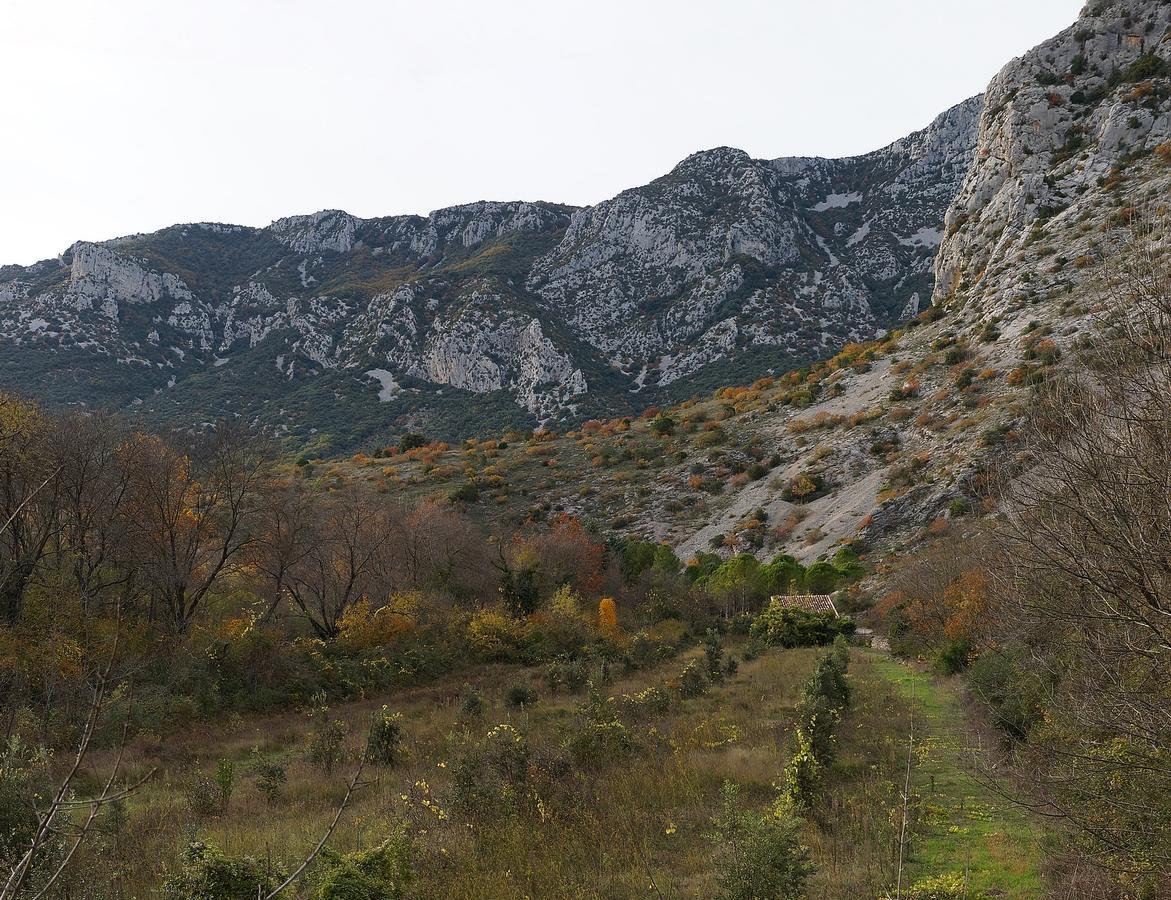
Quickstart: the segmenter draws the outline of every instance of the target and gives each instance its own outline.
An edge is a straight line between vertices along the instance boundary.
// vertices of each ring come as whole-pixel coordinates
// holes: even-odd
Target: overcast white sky
[[[877,148],[927,124],[937,113],[981,90],[1003,64],[1076,20],[1081,0],[445,0],[0,0],[0,263],[27,263],[57,254],[77,239],[98,240],[191,220],[263,225],[282,215],[339,207],[361,216],[419,212],[478,199],[539,199],[587,205],[657,177],[694,150],[731,144],[759,157],[854,154]]]

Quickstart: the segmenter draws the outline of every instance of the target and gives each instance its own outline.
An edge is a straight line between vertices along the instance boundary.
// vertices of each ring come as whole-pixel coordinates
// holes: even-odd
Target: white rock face
[[[1028,299],[1063,290],[1080,279],[1081,270],[1070,261],[1104,257],[1123,234],[1127,208],[1146,206],[1152,198],[1166,198],[1171,182],[1168,168],[1152,151],[1171,138],[1171,102],[1168,98],[1171,45],[1167,40],[1171,6],[1157,0],[1096,1],[1087,4],[1076,24],[1005,66],[988,87],[974,164],[946,216],[946,233],[936,259],[935,302],[974,296],[985,314],[1002,314]]]
[[[325,250],[346,253],[354,247],[358,220],[344,211],[336,210],[325,210],[309,215],[286,217],[273,222],[270,229],[276,238],[297,253],[310,253]]]
[[[157,303],[166,293],[177,300],[191,300],[194,296],[184,283],[173,274],[150,271],[135,261],[122,257],[112,249],[91,243],[79,242],[72,247],[73,255],[67,297],[81,308],[85,306],[92,308],[107,306],[107,315],[116,316],[118,303],[143,304]]]

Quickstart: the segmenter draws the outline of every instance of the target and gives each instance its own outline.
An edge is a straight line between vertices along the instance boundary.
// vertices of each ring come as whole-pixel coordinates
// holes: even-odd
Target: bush
[[[739,803],[739,788],[733,782],[725,782],[723,789],[723,807],[720,815],[713,820],[717,850],[716,864],[722,897],[728,900],[756,900],[760,898],[778,898],[782,900],[794,900],[804,896],[806,882],[812,871],[808,850],[799,841],[799,822],[781,805],[763,814],[744,810]]]
[[[563,690],[571,694],[578,694],[584,689],[588,681],[588,671],[584,661],[565,658],[554,661],[546,668],[545,679],[551,691]]]
[[[453,502],[474,503],[478,501],[479,497],[479,488],[474,483],[466,482],[451,489],[448,494],[448,499]]]
[[[708,681],[703,669],[698,661],[693,660],[686,665],[680,676],[680,693],[685,697],[692,697],[702,695],[708,691]]]
[[[13,736],[0,745],[0,871],[4,871],[18,860],[31,840],[37,827],[37,819],[35,799],[37,792],[31,770],[47,758],[24,745],[17,736]]]
[[[342,855],[327,849],[320,855],[328,868],[315,895],[318,900],[399,900],[404,897],[413,879],[409,836],[401,825],[398,830],[379,845],[369,850]]]
[[[267,895],[277,887],[283,879],[280,872],[268,861],[248,856],[230,857],[215,847],[199,841],[193,841],[184,849],[180,870],[164,883],[164,895],[182,900],[243,900]]]
[[[576,764],[583,769],[596,769],[631,756],[636,749],[636,743],[632,734],[624,724],[615,717],[605,721],[586,720],[569,739],[568,748]]]
[[[486,703],[480,691],[469,685],[465,685],[464,692],[460,704],[459,713],[461,717],[476,719],[482,717]]]
[[[1030,666],[1010,648],[981,655],[969,666],[967,681],[972,694],[988,708],[995,723],[1014,739],[1024,739],[1033,728],[1041,722],[1047,687],[1037,675],[1034,667]]]
[[[714,629],[709,629],[706,634],[704,648],[706,671],[707,676],[713,683],[722,681],[724,674],[723,668],[724,660],[724,652],[722,647],[719,633]]]
[[[952,640],[946,642],[938,651],[936,661],[938,670],[944,675],[949,676],[959,674],[967,667],[970,650],[968,642],[964,640]]]
[[[537,703],[538,697],[537,693],[528,683],[516,683],[509,688],[505,696],[505,702],[508,707],[515,709],[529,707]]]
[[[426,438],[422,434],[408,432],[401,436],[398,446],[399,452],[403,453],[426,446],[427,442]]]
[[[785,647],[814,646],[829,644],[839,635],[853,634],[855,624],[847,618],[836,616],[831,613],[815,613],[796,607],[785,605],[784,598],[777,598],[757,617],[751,628],[751,634],[762,639],[769,645]]]
[[[452,785],[452,803],[470,816],[490,817],[510,810],[521,797],[519,789],[527,779],[530,752],[527,738],[510,725],[501,723],[489,731],[482,743],[469,749],[458,758],[453,768]]]
[[[327,776],[331,776],[338,764],[342,762],[344,755],[344,743],[346,735],[346,725],[339,720],[328,718],[328,708],[323,706],[316,712],[316,724],[310,735],[307,756],[310,763],[321,770]]]
[[[784,771],[784,790],[786,796],[796,809],[804,811],[812,808],[820,798],[822,785],[821,780],[821,764],[814,751],[812,737],[802,728],[798,728],[796,735],[796,748]]]
[[[657,686],[651,686],[636,694],[630,695],[623,695],[620,702],[624,710],[631,718],[637,721],[666,714],[670,708],[670,694],[662,688]]]
[[[392,713],[385,704],[381,710],[373,714],[367,736],[366,759],[375,764],[393,767],[399,760],[399,746],[402,739],[402,713]]]
[[[186,795],[187,804],[192,814],[197,818],[203,818],[219,814],[223,810],[217,785],[214,780],[201,772],[197,772],[187,790]]]
[[[287,781],[285,767],[279,763],[268,761],[261,757],[258,750],[254,748],[253,753],[252,767],[256,777],[257,788],[265,797],[270,806],[274,805],[280,797],[283,786]]]

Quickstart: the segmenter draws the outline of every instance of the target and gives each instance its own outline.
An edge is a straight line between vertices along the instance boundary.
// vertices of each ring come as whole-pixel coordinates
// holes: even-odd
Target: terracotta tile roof
[[[771,597],[772,601],[778,601],[783,606],[800,608],[812,612],[838,614],[831,594],[806,594],[804,595],[783,595]]]

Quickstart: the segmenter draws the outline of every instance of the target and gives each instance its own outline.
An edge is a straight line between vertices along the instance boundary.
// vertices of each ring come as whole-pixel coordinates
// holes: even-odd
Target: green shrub
[[[5,871],[20,858],[32,838],[37,826],[35,797],[38,791],[32,771],[42,765],[46,757],[28,747],[18,737],[14,736],[0,744],[0,871]]]
[[[478,501],[479,497],[479,488],[473,483],[469,482],[465,482],[451,489],[448,493],[448,499],[453,502],[474,503]]]
[[[796,809],[804,811],[812,808],[820,798],[822,789],[821,770],[822,766],[815,753],[812,738],[802,727],[796,730],[796,748],[784,770],[784,787],[785,795]]]
[[[571,694],[578,694],[584,689],[588,681],[588,669],[583,661],[566,658],[561,658],[550,663],[546,669],[545,676],[546,683],[551,691],[563,690]]]
[[[426,438],[422,435],[417,433],[408,432],[401,436],[398,446],[400,452],[405,452],[425,446],[427,442]]]
[[[346,725],[339,720],[329,718],[327,708],[322,707],[318,714],[316,725],[310,734],[307,756],[310,763],[321,770],[327,776],[331,776],[344,757],[344,743],[346,735]]]
[[[1042,719],[1047,687],[1033,668],[1011,648],[982,654],[969,666],[967,680],[972,696],[987,706],[995,723],[1013,738],[1023,739]]]
[[[328,849],[320,855],[327,867],[315,896],[317,900],[399,900],[404,897],[413,879],[410,841],[404,827],[400,826],[398,830],[379,845],[368,850],[342,855]]]
[[[510,687],[506,693],[505,702],[508,707],[515,709],[530,707],[538,702],[537,692],[528,683],[518,682]]]
[[[180,870],[165,881],[164,895],[182,900],[252,900],[259,896],[266,896],[280,884],[283,879],[280,872],[269,861],[247,856],[231,857],[211,845],[198,841],[191,841],[183,851]]]
[[[402,739],[402,713],[391,713],[385,704],[381,710],[373,714],[367,736],[366,759],[375,764],[392,767],[399,761],[399,746]]]
[[[680,676],[680,694],[685,697],[692,697],[702,695],[708,691],[708,681],[703,669],[698,661],[693,660],[685,666]]]
[[[255,748],[252,757],[252,767],[256,777],[257,788],[265,797],[270,806],[274,805],[279,799],[283,786],[287,781],[287,776],[284,765],[264,759]]]
[[[660,687],[653,685],[636,694],[630,695],[623,695],[620,699],[621,706],[631,719],[637,721],[666,714],[670,708],[670,695],[667,691]]]
[[[719,632],[714,629],[709,629],[706,634],[704,646],[706,673],[709,679],[715,683],[723,680],[724,674],[723,668],[724,654],[720,638]]]
[[[855,625],[848,618],[836,616],[831,613],[817,613],[786,605],[784,598],[777,598],[757,617],[751,628],[751,634],[763,640],[769,645],[785,647],[814,646],[829,644],[839,635],[852,635]]]
[[[795,900],[805,895],[805,885],[813,870],[807,849],[800,842],[798,821],[781,805],[762,814],[745,810],[740,806],[738,786],[726,781],[723,788],[723,806],[720,815],[714,819],[717,869],[721,896],[727,900],[757,900],[761,898],[777,898],[781,900]]]
[[[575,763],[582,769],[597,769],[628,757],[634,753],[637,747],[634,737],[628,728],[615,716],[606,720],[586,719],[571,736],[568,742],[568,749]]]
[[[938,651],[936,655],[936,662],[938,670],[944,675],[949,676],[959,674],[967,667],[970,650],[968,642],[964,640],[949,640]]]
[[[464,692],[460,703],[459,714],[462,718],[476,719],[481,718],[486,707],[486,703],[481,692],[470,685],[465,685]]]
[[[220,759],[217,764],[215,780],[222,812],[226,811],[234,792],[235,776],[235,766],[230,760]]]
[[[530,751],[526,737],[509,724],[500,724],[490,730],[482,742],[467,749],[458,757],[453,767],[452,782],[452,804],[470,817],[491,817],[511,810],[522,798],[521,788],[527,779]]]

